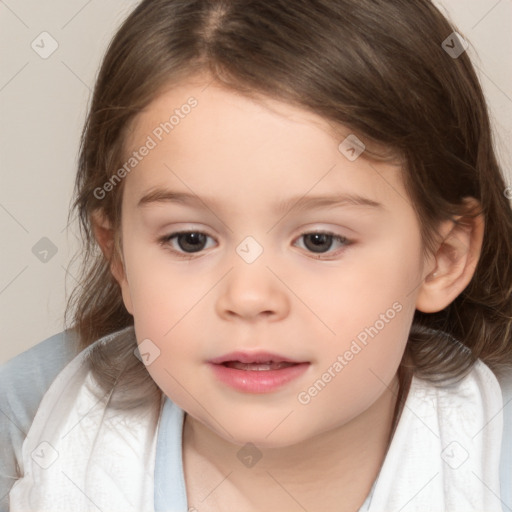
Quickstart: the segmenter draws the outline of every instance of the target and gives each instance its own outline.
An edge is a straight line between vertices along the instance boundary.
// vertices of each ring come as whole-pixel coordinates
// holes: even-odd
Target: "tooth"
[[[242,363],[238,361],[231,361],[224,364],[231,368],[242,370],[255,371],[260,371],[275,370],[288,367],[293,365],[294,363],[281,362],[253,363]]]

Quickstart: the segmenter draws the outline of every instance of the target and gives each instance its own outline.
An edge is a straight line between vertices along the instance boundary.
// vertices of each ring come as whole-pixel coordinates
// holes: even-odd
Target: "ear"
[[[92,214],[92,226],[95,238],[106,260],[110,262],[111,271],[117,281],[119,282],[124,279],[124,269],[122,263],[118,260],[123,256],[115,253],[115,235],[110,222],[102,210],[95,210]]]
[[[116,237],[110,222],[102,210],[94,210],[91,216],[91,223],[95,238],[105,258],[110,264],[110,269],[112,274],[121,288],[123,299],[126,308],[132,315],[132,307],[131,298],[129,290],[121,248],[118,244],[116,248]]]
[[[459,216],[455,219],[443,222],[438,230],[441,240],[435,255],[435,263],[419,289],[415,308],[425,313],[432,313],[440,311],[450,304],[467,287],[473,276],[480,256],[483,241],[485,224],[483,214],[479,212],[478,216],[473,217]],[[480,211],[480,203],[474,198],[464,198],[469,212]]]

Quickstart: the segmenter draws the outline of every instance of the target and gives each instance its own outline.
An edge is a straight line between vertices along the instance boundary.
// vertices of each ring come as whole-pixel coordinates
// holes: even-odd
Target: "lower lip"
[[[221,364],[208,363],[219,380],[229,386],[239,391],[250,393],[268,393],[276,390],[304,373],[307,369],[310,363],[302,363],[276,370],[241,370],[228,367]]]

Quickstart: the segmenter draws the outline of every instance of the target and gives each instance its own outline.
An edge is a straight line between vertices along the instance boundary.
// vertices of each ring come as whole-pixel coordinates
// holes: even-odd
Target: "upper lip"
[[[262,351],[252,352],[235,351],[209,360],[210,363],[219,364],[230,361],[237,361],[243,363],[263,363],[271,361],[272,362],[281,362],[300,363],[303,361],[297,361],[281,355],[269,352]]]

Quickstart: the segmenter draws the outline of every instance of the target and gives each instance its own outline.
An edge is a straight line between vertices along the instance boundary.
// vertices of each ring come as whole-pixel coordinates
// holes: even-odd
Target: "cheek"
[[[195,389],[197,374],[191,370],[191,364],[201,362],[200,357],[203,353],[198,334],[200,330],[197,313],[198,292],[201,288],[201,283],[190,283],[181,275],[165,275],[165,268],[153,264],[143,268],[140,260],[134,267],[130,284],[132,298],[135,334],[139,344],[146,342],[155,355],[147,369],[156,384],[182,408],[188,405],[191,397],[186,390]],[[134,268],[139,265],[139,274]]]
[[[306,415],[313,424],[311,428],[324,430],[349,422],[371,407],[390,388],[403,355],[414,310],[407,307],[384,310],[384,320],[370,321],[359,326],[357,335],[338,336],[334,345],[324,345],[324,353],[314,373],[297,394],[296,401],[301,415]]]
[[[304,402],[308,400],[334,421],[339,413],[332,409],[332,403],[343,404],[348,414],[363,411],[381,395],[393,378],[403,355],[415,310],[415,296],[412,292],[418,281],[420,249],[419,244],[407,243],[398,238],[376,248],[375,252],[364,254],[342,278],[343,287],[331,284],[327,290],[323,318],[336,334],[323,336],[317,349],[322,353],[316,373],[309,383],[309,388],[304,388]]]
[[[182,396],[184,390],[193,387],[191,380],[193,374],[188,366],[185,370],[183,362],[191,363],[201,355],[197,333],[198,329],[197,307],[205,286],[205,282],[194,282],[194,276],[188,276],[186,272],[176,272],[176,266],[171,270],[163,250],[139,243],[128,236],[125,240],[125,258],[129,288],[133,311],[135,334],[139,344],[145,343],[146,351],[151,354],[151,362],[146,368],[159,387],[180,405],[187,395]]]
[[[140,243],[129,237],[125,241],[125,258],[129,288],[135,323],[144,337],[153,336],[158,339],[164,337],[197,302],[204,287],[204,282],[198,276],[186,271],[187,262],[181,266],[171,265],[165,250],[156,244]]]
[[[384,338],[407,334],[414,311],[415,298],[414,291],[420,283],[421,267],[421,249],[419,241],[412,232],[407,241],[404,236],[386,237],[370,248],[356,251],[340,265],[338,276],[323,279],[323,287],[315,287],[315,293],[318,299],[317,306],[326,324],[330,326],[338,338],[345,340],[358,337],[364,342],[370,335],[367,330]]]

